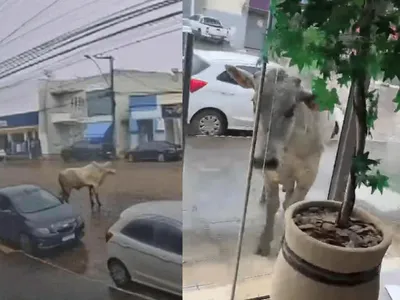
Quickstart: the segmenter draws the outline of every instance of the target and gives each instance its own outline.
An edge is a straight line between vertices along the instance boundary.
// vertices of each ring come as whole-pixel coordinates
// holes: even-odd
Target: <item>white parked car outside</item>
[[[237,66],[253,74],[261,69],[257,64],[259,57],[244,53],[199,50],[195,49],[193,54],[192,73],[190,90],[191,92],[189,103],[188,116],[192,133],[203,135],[222,135],[226,133],[226,130],[252,130],[254,118],[252,100],[255,91],[249,89],[245,89],[239,86],[230,76],[225,69],[226,64]],[[276,63],[270,63],[269,66],[278,67]]]
[[[191,93],[189,102],[188,117],[192,134],[203,135],[225,135],[227,130],[236,130],[251,131],[253,127],[254,116],[252,99],[254,95],[254,91],[250,89],[245,89],[239,86],[230,76],[225,69],[225,64],[230,64],[245,70],[253,74],[261,70],[257,64],[259,57],[245,53],[199,50],[195,49],[193,54],[192,73],[190,88]],[[328,117],[338,119],[338,125],[340,131],[343,120],[343,115],[341,109],[335,108],[334,114]],[[268,64],[267,68],[272,68],[283,67],[278,64],[272,62]]]
[[[180,296],[182,295],[182,212],[181,201],[152,201],[134,205],[122,212],[118,221],[110,227],[106,235],[107,248],[109,257],[107,263],[111,278],[117,286],[124,286],[132,281],[163,291]]]
[[[192,29],[193,33],[194,33],[196,38],[201,39],[212,41],[222,44],[226,40],[228,39],[229,33],[229,29],[225,28],[221,22],[217,19],[212,17],[197,14],[189,17],[189,25]]]

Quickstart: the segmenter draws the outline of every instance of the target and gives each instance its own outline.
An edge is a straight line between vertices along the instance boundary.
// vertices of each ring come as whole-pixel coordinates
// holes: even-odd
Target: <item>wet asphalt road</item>
[[[111,282],[106,265],[107,257],[105,238],[106,231],[117,219],[120,213],[131,205],[145,201],[164,200],[182,200],[182,162],[160,163],[127,163],[123,161],[114,162],[114,167],[117,171],[116,175],[107,177],[99,191],[100,199],[103,205],[100,210],[95,207],[94,211],[90,208],[88,190],[84,189],[72,193],[70,200],[71,205],[85,218],[85,235],[81,243],[77,245],[71,245],[46,253],[44,259],[56,265],[76,273],[110,284]],[[57,181],[58,172],[62,169],[68,167],[85,165],[86,163],[65,164],[59,161],[45,161],[39,162],[21,161],[9,162],[0,165],[0,187],[26,183],[39,185],[55,193],[59,193],[59,187]],[[158,296],[157,299],[161,299],[159,294],[147,289],[139,289],[145,294]]]
[[[141,300],[147,299],[120,291],[108,286],[101,282],[93,281],[81,276],[55,268],[49,265],[44,264],[21,253],[16,252],[9,254],[0,254],[0,299],[5,300],[41,300],[46,299],[69,300],[74,299],[97,300]]]

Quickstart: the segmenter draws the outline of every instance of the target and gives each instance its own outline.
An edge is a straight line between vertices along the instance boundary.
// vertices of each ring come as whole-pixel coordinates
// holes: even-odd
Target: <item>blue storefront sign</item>
[[[1,116],[0,119],[0,128],[9,128],[22,127],[37,126],[39,123],[39,113],[36,111],[32,112],[25,113],[17,114],[16,114],[5,116]]]

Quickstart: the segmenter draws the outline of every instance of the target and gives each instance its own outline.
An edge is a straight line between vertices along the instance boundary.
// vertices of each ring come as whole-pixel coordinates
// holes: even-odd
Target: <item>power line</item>
[[[164,32],[155,34],[144,38],[138,39],[132,42],[127,43],[117,47],[109,49],[97,54],[100,55],[121,49],[132,45],[141,43],[145,41],[149,40],[175,32],[180,31],[181,27],[169,30]],[[0,86],[0,91],[6,89],[14,87],[24,82],[36,79],[38,79],[39,75],[35,75],[28,78],[23,79],[1,87]],[[63,69],[86,60],[85,58],[80,58],[80,59],[73,61],[54,69],[50,69],[50,71],[55,71]],[[87,79],[87,77],[80,80],[59,85],[58,88],[61,88],[76,84]],[[76,53],[74,54],[63,58],[53,63],[53,64],[57,64],[74,56],[78,54]],[[46,66],[34,71],[32,72],[37,72],[45,70],[51,66]],[[137,80],[137,78],[129,78],[133,80]],[[86,51],[86,49],[79,52],[80,53]],[[11,100],[14,98],[6,99],[7,100]]]
[[[0,40],[0,45],[8,38],[28,24],[30,22],[36,18],[44,12],[53,6],[58,2],[61,0],[55,0],[44,8],[42,9],[30,18],[24,22],[5,37]]]
[[[96,53],[95,55],[103,55],[110,52],[114,51],[136,44],[162,36],[173,32],[173,30],[168,31],[164,32],[146,37],[145,38],[137,39],[132,42],[127,43],[117,47],[106,50],[100,53]],[[83,55],[80,53],[85,53],[88,51],[85,49],[66,57],[65,57],[54,62],[49,66],[46,66],[31,72],[38,72],[43,71],[47,69],[52,65],[57,64],[63,61],[71,58],[78,55]],[[39,75],[35,75],[28,78],[25,78],[4,86],[0,86],[0,92],[4,89],[11,88],[20,84],[26,81],[37,79]],[[55,69],[51,69],[50,71],[60,70],[75,64],[81,62],[85,61],[86,59],[81,57],[79,59]],[[174,30],[175,31],[180,31],[181,28]]]
[[[19,60],[26,58],[27,61],[34,59],[41,55],[45,55],[51,51],[88,36],[123,22],[152,11],[169,6],[182,1],[183,0],[167,0],[127,13],[102,21],[90,26],[85,26],[66,33],[20,54],[0,63],[0,68],[5,67]],[[130,7],[136,7],[148,2],[146,0]],[[25,61],[17,65],[17,67],[26,62]],[[84,35],[79,37],[82,33]],[[87,31],[94,30],[91,32]]]
[[[89,45],[121,34],[147,25],[177,16],[182,14],[182,10],[177,11],[161,17],[156,18],[152,20],[128,27],[107,35],[97,38],[87,42],[82,43],[78,45],[49,56],[29,64],[23,67],[17,68],[8,72],[4,73],[0,73],[0,79],[2,79],[19,72],[41,63],[46,61],[68,53],[78,49]]]
[[[7,59],[1,62],[0,67],[5,64],[5,68],[9,64],[19,60],[25,56],[31,59],[30,54],[43,50],[47,50],[47,48],[53,45],[68,39],[69,38],[86,31],[119,19],[113,18],[102,21],[105,18],[101,18],[96,21],[89,24],[73,30],[69,31],[54,38],[46,42],[34,47],[15,56]],[[139,3],[129,7],[130,8],[134,8],[138,6],[143,5],[147,1],[143,1]],[[109,17],[126,10],[126,8],[118,12],[106,16]],[[93,23],[95,25],[89,25]]]
[[[92,4],[104,0],[93,0],[77,7],[62,14],[54,18],[53,18],[46,22],[39,25],[24,33],[9,40],[2,45],[5,46],[16,40],[21,38],[27,35],[28,34],[33,32],[45,26],[61,19],[66,16],[67,16],[72,13]],[[6,2],[8,1],[10,0],[6,0]]]
[[[99,55],[103,55],[103,54],[118,50],[119,50],[123,48],[127,47],[133,44],[137,44],[138,42],[138,41],[135,41],[119,46],[113,48],[97,54]],[[179,31],[182,29],[180,28],[178,29],[174,29],[167,31],[164,33],[159,34],[154,36],[155,37],[163,36],[163,35],[174,32]],[[139,41],[140,43],[141,42],[148,40],[148,38],[144,38]]]

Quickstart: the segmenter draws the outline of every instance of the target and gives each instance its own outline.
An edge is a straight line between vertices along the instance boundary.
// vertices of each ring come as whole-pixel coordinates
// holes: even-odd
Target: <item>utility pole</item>
[[[116,149],[116,135],[115,137],[116,128],[115,123],[116,125],[116,118],[115,114],[116,110],[115,91],[114,82],[114,57],[110,55],[108,56],[103,56],[95,55],[92,57],[88,55],[85,55],[85,57],[93,61],[96,65],[100,72],[103,76],[104,79],[109,86],[109,93],[111,100],[111,104],[112,126],[112,141],[113,147],[112,154],[115,159],[117,153]],[[101,69],[93,57],[97,59],[102,59],[109,60],[109,65],[110,83],[101,71]]]

